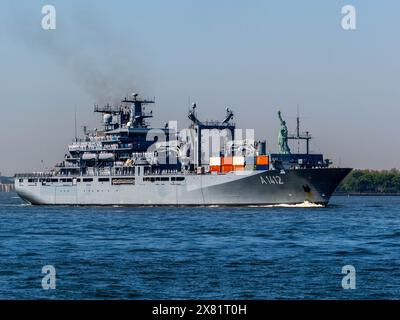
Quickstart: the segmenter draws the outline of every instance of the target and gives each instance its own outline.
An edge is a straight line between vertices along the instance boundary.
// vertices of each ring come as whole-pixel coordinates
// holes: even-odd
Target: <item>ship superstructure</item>
[[[253,137],[236,137],[237,130],[233,121],[234,113],[230,108],[226,108],[226,117],[221,121],[201,121],[197,115],[197,105],[193,104],[187,115],[191,123],[188,129],[178,132],[175,124],[170,122],[159,128],[151,128],[147,120],[153,116],[153,111],[147,111],[146,107],[154,103],[154,99],[141,99],[138,94],[133,94],[131,98],[124,98],[119,106],[95,106],[94,111],[102,115],[103,128],[99,130],[88,130],[84,127],[84,137],[73,141],[68,147],[68,152],[61,163],[57,164],[54,169],[46,173],[16,174],[15,187],[18,194],[29,203],[53,205],[242,205],[297,204],[306,201],[326,205],[336,187],[351,169],[347,168],[333,168],[330,161],[323,158],[323,154],[310,154],[309,149],[310,134],[301,135],[297,129],[297,135],[283,136],[283,139],[304,139],[307,143],[306,153],[292,153],[288,150],[284,153],[266,154],[266,141],[255,141]],[[209,148],[210,132],[216,133],[217,148]]]

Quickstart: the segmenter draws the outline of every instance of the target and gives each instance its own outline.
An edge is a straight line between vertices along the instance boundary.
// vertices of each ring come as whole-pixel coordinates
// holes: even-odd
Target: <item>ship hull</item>
[[[80,182],[62,183],[49,183],[41,179],[16,179],[15,188],[18,195],[26,201],[34,205],[101,205],[152,206],[203,206],[214,205],[231,206],[293,204],[297,204],[305,202],[327,205],[332,194],[338,185],[351,170],[347,168],[319,168],[317,169],[303,169],[280,171],[276,170],[264,171],[250,171],[236,172],[220,175],[197,175],[193,174],[181,175],[184,179],[180,181],[172,175],[163,175],[152,178],[140,176],[131,177],[134,183],[127,185],[113,184],[114,179],[127,179],[127,177],[108,177],[109,181],[102,176],[99,182],[98,177],[94,177],[92,182]]]

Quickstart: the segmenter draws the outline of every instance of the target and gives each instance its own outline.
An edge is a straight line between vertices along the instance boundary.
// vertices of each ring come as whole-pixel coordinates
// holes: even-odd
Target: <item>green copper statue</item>
[[[279,149],[279,153],[284,154],[291,154],[290,149],[288,145],[288,130],[286,124],[286,123],[282,118],[281,113],[282,112],[278,111],[278,115],[281,123],[280,131],[279,132],[278,143]]]

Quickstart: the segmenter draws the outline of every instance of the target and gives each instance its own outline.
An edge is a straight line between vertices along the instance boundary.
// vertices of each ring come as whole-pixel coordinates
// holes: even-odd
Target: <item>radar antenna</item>
[[[303,132],[305,133],[300,133],[300,121],[299,110],[299,106],[297,106],[296,128],[296,133],[294,134],[289,134],[287,138],[287,139],[294,140],[298,140],[298,141],[302,140],[306,140],[306,154],[309,154],[309,142],[312,138],[312,137],[309,132],[310,131]]]

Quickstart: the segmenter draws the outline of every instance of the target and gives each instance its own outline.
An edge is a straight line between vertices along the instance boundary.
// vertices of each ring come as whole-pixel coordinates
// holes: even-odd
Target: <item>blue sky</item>
[[[0,86],[2,122],[0,129],[0,171],[6,174],[23,171],[42,170],[41,159],[46,167],[61,159],[74,134],[74,109],[78,110],[79,125],[87,124],[100,127],[99,118],[92,114],[93,102],[118,101],[120,95],[135,91],[156,99],[154,125],[161,125],[167,120],[178,120],[179,126],[184,128],[188,123],[186,116],[189,98],[197,102],[201,118],[223,118],[225,106],[229,106],[235,111],[238,127],[255,129],[257,138],[266,137],[269,151],[276,150],[278,127],[276,112],[280,108],[288,123],[290,131],[294,131],[297,103],[303,116],[304,129],[309,129],[315,137],[311,150],[322,152],[339,164],[359,168],[400,168],[399,146],[400,92],[400,44],[398,40],[400,1],[281,1],[149,1],[0,1]],[[57,30],[47,31],[41,29],[41,7],[46,4],[53,4],[57,11]],[[357,30],[347,32],[341,28],[341,7],[347,4],[355,6],[357,13]]]

